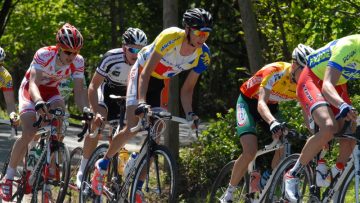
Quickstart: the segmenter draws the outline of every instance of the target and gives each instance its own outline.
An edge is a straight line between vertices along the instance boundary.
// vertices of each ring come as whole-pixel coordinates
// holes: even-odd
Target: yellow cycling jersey
[[[200,48],[196,49],[195,52],[188,56],[182,56],[180,53],[181,46],[186,37],[185,31],[179,28],[175,27],[171,27],[162,31],[156,38],[153,43],[143,48],[140,52],[138,56],[138,62],[143,68],[150,56],[154,51],[160,54],[162,57],[152,74],[153,77],[160,79],[164,79],[169,78],[180,73],[180,72],[192,69],[199,74],[205,70],[206,70],[210,63],[210,51],[207,45],[205,44]]]
[[[9,72],[2,66],[0,66],[0,87],[2,91],[6,91],[13,90],[13,85],[12,78]]]
[[[290,78],[291,64],[284,62],[275,62],[265,66],[261,69],[241,86],[240,89],[243,94],[250,98],[254,98],[258,99],[259,87],[263,87],[266,89],[270,90],[269,103],[276,103],[280,101],[292,100],[296,99],[296,84],[291,82]]]

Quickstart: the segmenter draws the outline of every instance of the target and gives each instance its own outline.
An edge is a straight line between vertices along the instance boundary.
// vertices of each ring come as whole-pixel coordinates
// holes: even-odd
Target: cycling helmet
[[[302,67],[306,66],[307,61],[306,58],[307,56],[313,52],[315,50],[310,47],[302,44],[298,44],[298,46],[293,50],[292,55],[292,59],[296,60],[298,64],[302,66]]]
[[[62,26],[62,28],[58,30],[56,37],[56,40],[59,46],[64,49],[78,51],[82,48],[83,44],[83,38],[81,34],[77,29],[77,28],[73,26],[68,23],[66,23],[66,24]]]
[[[189,9],[183,14],[183,18],[182,22],[184,27],[187,26],[203,31],[211,31],[212,29],[213,22],[212,15],[207,11],[201,8],[192,8],[194,9]]]
[[[134,45],[146,46],[147,44],[147,38],[145,33],[140,29],[136,28],[132,28],[130,27],[123,33],[122,38],[122,42],[125,46],[125,44]]]
[[[4,60],[6,56],[4,49],[1,47],[0,48],[0,61],[4,61]]]

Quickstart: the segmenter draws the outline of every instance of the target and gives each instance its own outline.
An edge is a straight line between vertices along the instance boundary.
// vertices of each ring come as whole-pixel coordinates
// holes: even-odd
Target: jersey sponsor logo
[[[350,58],[356,54],[356,50],[353,50],[343,58],[343,63],[346,63]]]
[[[247,83],[247,88],[251,88],[252,86],[260,84],[262,80],[262,77],[258,76],[254,76],[250,78]]]
[[[176,37],[178,38],[169,41],[162,46],[160,50],[162,52],[168,47],[172,44],[176,42],[174,41],[178,41],[176,40],[180,39],[180,37]]]
[[[330,59],[331,55],[331,52],[330,47],[329,47],[325,49],[320,51],[317,53],[309,56],[308,61],[308,65],[311,69],[312,68],[321,63]]]
[[[112,73],[111,74],[117,77],[122,73],[119,71],[112,71]]]
[[[303,90],[306,96],[309,100],[311,102],[315,101],[314,100],[309,91],[307,87],[305,86],[307,85],[303,85]]]
[[[245,106],[243,103],[239,103],[238,105],[237,103],[237,124],[240,128],[241,127],[247,124],[247,121],[248,119],[246,111]]]
[[[202,62],[203,60],[204,65],[209,66],[210,64],[210,60],[211,62],[209,54],[206,52],[203,54],[203,57],[201,57]]]

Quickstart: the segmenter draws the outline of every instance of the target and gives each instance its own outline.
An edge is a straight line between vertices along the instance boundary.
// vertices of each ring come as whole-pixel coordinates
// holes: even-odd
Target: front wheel
[[[286,202],[287,200],[285,196],[285,185],[283,180],[284,174],[294,166],[296,162],[299,157],[299,154],[293,154],[283,160],[278,166],[273,173],[275,177],[272,177],[270,187],[267,193],[265,202]],[[313,181],[311,169],[307,166],[299,173],[299,183],[298,187],[299,189],[300,197],[298,202],[307,202],[311,199],[310,191],[310,187],[312,184],[312,179]]]
[[[224,194],[230,182],[231,175],[235,160],[228,162],[221,170],[214,183],[213,183],[210,195],[210,203],[218,203]],[[249,189],[249,175],[246,173],[244,177],[240,180],[239,184],[236,187],[236,189],[233,194],[233,202],[248,202],[248,194],[247,196]]]
[[[355,169],[353,165],[344,180],[344,181],[343,185],[340,188],[340,189],[337,202],[342,202],[346,203],[351,202],[356,202],[356,195],[358,195],[360,194],[356,194],[355,175]],[[358,197],[360,198],[359,196]]]
[[[131,203],[137,202],[136,199],[138,195],[139,186],[139,182],[143,180],[143,187],[142,191],[146,202],[170,202],[168,203],[176,202],[176,190],[178,179],[177,171],[178,169],[177,165],[169,150],[165,146],[157,145],[150,153],[150,161],[145,157],[138,157],[141,159],[139,165],[135,171],[133,185],[132,183],[130,197]]]

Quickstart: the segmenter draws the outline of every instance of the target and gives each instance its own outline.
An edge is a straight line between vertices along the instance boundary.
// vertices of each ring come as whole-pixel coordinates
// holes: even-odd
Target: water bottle
[[[260,190],[260,181],[261,175],[259,171],[257,170],[255,170],[251,172],[250,177],[250,193],[259,192]]]
[[[331,181],[330,173],[329,175],[328,172],[328,168],[324,159],[320,159],[319,161],[318,159],[316,170],[316,182],[317,186],[322,187],[328,187],[330,185]]]
[[[260,186],[262,190],[265,186],[267,182],[267,181],[271,175],[271,171],[266,169],[262,174],[260,181]]]
[[[340,163],[336,163],[336,165],[334,165],[331,169],[331,174],[332,178],[336,178],[334,177],[336,176],[342,172],[344,168],[344,164]],[[330,177],[330,174],[329,175]]]
[[[128,160],[124,169],[124,177],[126,178],[128,175],[130,171],[134,165],[138,156],[138,153],[134,152],[130,155],[130,156]]]
[[[124,172],[124,168],[126,163],[129,158],[129,155],[128,150],[124,149],[126,148],[121,148],[119,152],[118,159],[118,164],[117,171],[118,169],[118,174],[121,174],[121,176]]]

